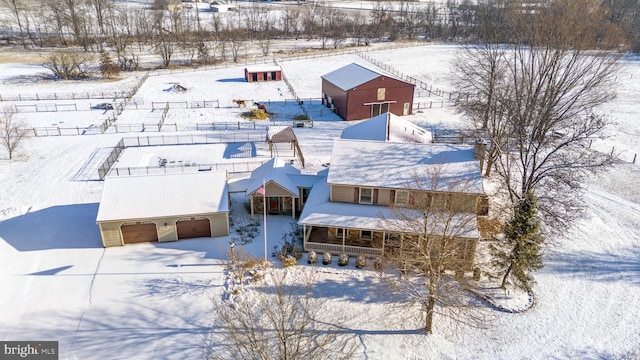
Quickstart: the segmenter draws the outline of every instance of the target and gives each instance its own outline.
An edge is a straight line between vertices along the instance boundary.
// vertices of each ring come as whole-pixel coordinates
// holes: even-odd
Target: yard
[[[220,297],[228,287],[224,265],[232,236],[226,237],[142,244],[103,249],[95,221],[103,185],[97,178],[97,169],[122,137],[175,136],[177,131],[117,133],[111,129],[105,133],[67,136],[27,137],[13,161],[0,157],[0,282],[3,288],[0,298],[0,340],[58,340],[61,359],[191,359],[204,357],[211,327],[212,299]],[[640,150],[637,97],[640,66],[637,58],[627,58],[619,82],[619,97],[606,109],[617,121],[609,139],[594,141],[593,146],[601,151],[622,150],[621,161],[610,171],[589,179],[586,184],[587,214],[565,238],[549,239],[544,268],[536,274],[537,304],[525,314],[511,314],[486,307],[487,328],[479,329],[437,321],[435,335],[423,336],[418,321],[408,321],[394,306],[395,300],[373,270],[356,270],[353,259],[348,267],[301,263],[283,271],[271,255],[291,226],[291,216],[268,216],[266,237],[260,225],[253,242],[238,246],[251,254],[273,260],[276,268],[295,277],[310,273],[317,284],[315,296],[331,300],[324,319],[358,341],[357,359],[393,359],[636,358],[640,356],[640,306],[640,191],[635,184],[640,177],[640,164],[630,161]],[[252,123],[239,117],[242,111],[231,99],[266,102],[282,122],[303,112],[284,82],[250,83],[241,82],[243,66],[149,76],[134,96],[142,100],[138,109],[129,104],[115,124],[157,122],[153,102],[218,101],[219,108],[170,108],[164,123],[176,125],[180,135],[205,134],[223,137],[257,130],[217,129],[195,130],[198,123]],[[128,148],[117,166],[155,166],[160,161],[202,164],[214,161],[240,161],[264,154],[264,145],[239,142],[237,146],[193,145],[172,150],[167,147]],[[0,64],[0,94],[4,99],[22,94],[102,91],[111,93],[132,88],[143,74],[124,74],[122,80],[111,82],[40,81],[34,78],[34,65]],[[441,59],[451,57],[456,47],[435,45],[368,54],[444,90],[448,85]],[[317,113],[313,126],[294,129],[307,164],[302,173],[316,173],[330,160],[332,142],[348,124],[329,113]],[[300,98],[320,98],[319,76],[353,61],[369,64],[354,54],[329,58],[286,61],[280,65]],[[105,100],[83,100],[83,110],[63,112],[24,112],[16,115],[29,126],[88,126],[100,124],[104,111],[88,109],[90,103],[109,102]],[[407,119],[430,130],[461,128],[461,117],[451,105],[416,112]],[[232,196],[234,227],[251,221],[240,196]],[[188,89],[180,93],[164,91],[176,82]],[[420,101],[446,101],[434,94]],[[13,100],[2,100],[0,107],[24,102]]]

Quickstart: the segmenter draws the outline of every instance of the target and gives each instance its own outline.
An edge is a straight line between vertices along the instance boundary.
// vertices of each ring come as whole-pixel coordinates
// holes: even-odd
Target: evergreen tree
[[[531,273],[543,267],[542,258],[540,251],[544,239],[540,231],[540,221],[537,214],[536,205],[536,197],[529,191],[518,203],[515,209],[512,219],[505,226],[504,232],[508,248],[504,251],[499,251],[495,264],[506,269],[502,282],[501,287],[505,288],[507,281],[511,278],[516,286],[525,290],[530,291],[534,282]]]
[[[100,57],[100,70],[102,75],[106,78],[113,78],[118,76],[120,72],[120,68],[114,63],[109,54],[105,52],[101,52]]]

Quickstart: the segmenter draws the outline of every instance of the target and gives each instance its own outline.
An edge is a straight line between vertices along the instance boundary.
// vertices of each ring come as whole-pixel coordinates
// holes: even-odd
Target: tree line
[[[162,67],[173,65],[172,60],[178,55],[189,65],[204,65],[227,60],[238,61],[247,42],[257,43],[264,55],[270,54],[273,39],[320,39],[322,49],[339,48],[349,45],[357,46],[381,39],[393,41],[422,39],[442,41],[477,42],[483,39],[487,28],[496,28],[495,24],[507,24],[515,9],[525,12],[531,11],[546,1],[502,0],[488,0],[477,4],[470,0],[449,0],[441,5],[427,5],[412,1],[402,1],[395,7],[387,2],[374,2],[370,9],[348,9],[332,7],[322,1],[314,1],[276,6],[255,2],[242,3],[237,12],[206,14],[193,8],[168,7],[165,1],[157,1],[147,6],[133,6],[106,0],[54,0],[42,3],[25,0],[0,0],[0,6],[7,14],[2,31],[6,40],[27,49],[53,47],[74,48],[86,53],[106,52],[115,59],[115,63],[121,70],[132,71],[140,68],[139,53],[152,52],[160,57]],[[600,0],[609,25],[621,28],[635,51],[640,51],[640,0]],[[502,27],[499,34],[495,34],[500,41],[508,43],[516,40],[508,27]]]

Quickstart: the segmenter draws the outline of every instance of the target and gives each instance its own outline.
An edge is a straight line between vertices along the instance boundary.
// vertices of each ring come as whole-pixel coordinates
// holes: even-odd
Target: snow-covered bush
[[[283,267],[289,267],[297,265],[298,259],[290,255],[289,255],[285,257],[283,261]]]
[[[366,259],[364,255],[363,254],[359,254],[356,259],[356,263],[355,264],[356,268],[361,269],[366,267]]]
[[[308,264],[316,264],[317,262],[317,254],[314,250],[310,250],[307,255],[307,260]]]
[[[322,261],[323,265],[327,265],[332,263],[332,256],[330,252],[324,252],[322,257]]]
[[[344,266],[348,265],[349,261],[349,257],[346,253],[342,253],[339,255],[338,264],[340,266]]]
[[[379,256],[378,258],[375,258],[373,263],[374,269],[378,271],[382,270],[382,260]]]

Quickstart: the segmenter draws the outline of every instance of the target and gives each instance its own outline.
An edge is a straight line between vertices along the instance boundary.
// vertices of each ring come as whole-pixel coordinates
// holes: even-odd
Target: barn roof
[[[281,67],[277,65],[270,65],[264,64],[262,65],[254,65],[246,67],[246,71],[250,73],[264,72],[268,72],[281,71]]]
[[[432,134],[427,130],[391,113],[384,113],[377,116],[348,127],[344,129],[341,135],[341,139],[354,139],[382,141],[401,142],[432,143]]]
[[[321,76],[325,80],[333,84],[342,90],[347,91],[355,87],[382,76],[381,74],[369,69],[355,63],[352,63],[343,67]]]
[[[206,172],[184,173],[177,173],[158,175],[130,176],[110,176],[105,179],[101,202],[100,203],[96,221],[100,222],[133,219],[143,219],[216,213],[229,211],[229,206],[227,192],[226,171],[208,171]]]
[[[438,191],[483,194],[483,183],[478,160],[475,159],[474,145],[433,144],[405,143],[362,140],[338,139],[334,141],[331,163],[327,180],[330,184],[399,189],[406,188],[417,188],[428,189]],[[432,184],[434,173],[438,173],[438,183]]]

